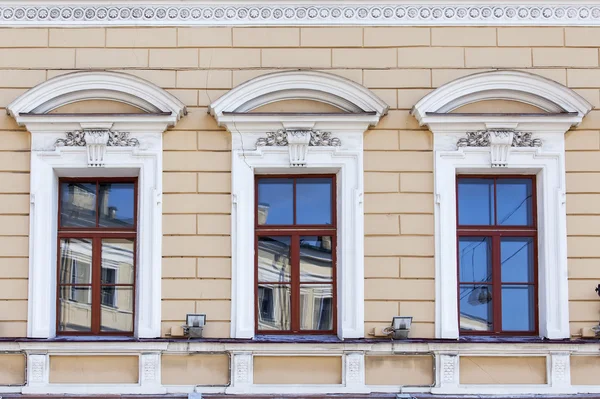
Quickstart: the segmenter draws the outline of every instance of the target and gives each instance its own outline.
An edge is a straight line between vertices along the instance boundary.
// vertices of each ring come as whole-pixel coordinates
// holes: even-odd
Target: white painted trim
[[[457,265],[456,230],[456,175],[469,173],[490,174],[515,173],[537,175],[538,239],[539,325],[540,335],[552,339],[569,338],[566,214],[564,133],[579,122],[593,107],[575,92],[555,82],[527,73],[512,71],[496,71],[467,76],[449,83],[427,95],[414,106],[412,112],[422,125],[427,125],[434,135],[435,247],[436,259],[436,338],[458,338]],[[503,130],[533,133],[533,138],[542,140],[542,147],[518,147],[504,146],[505,154],[500,168],[493,164],[492,147],[457,147],[458,140],[469,132]],[[551,113],[534,115],[506,114],[452,114],[448,112],[463,105],[487,99],[501,99],[531,103]]]
[[[49,393],[64,394],[148,394],[217,393],[253,395],[260,394],[309,394],[344,393],[348,394],[386,392],[485,395],[516,395],[535,394],[556,395],[586,393],[600,393],[600,385],[572,386],[570,380],[570,357],[579,355],[596,356],[600,348],[600,344],[594,341],[576,342],[497,343],[473,342],[425,342],[393,341],[315,344],[247,342],[241,347],[239,342],[182,341],[131,342],[89,342],[29,341],[0,343],[0,351],[18,353],[25,352],[28,357],[27,371],[28,381],[26,386],[0,387],[1,392],[37,394]],[[253,384],[253,356],[341,356],[343,363],[342,384],[332,385],[273,385]],[[49,380],[49,356],[75,356],[79,355],[92,356],[139,356],[140,379],[138,384],[98,384],[92,385],[70,384],[51,384]],[[492,385],[460,384],[460,356],[511,357],[545,357],[547,361],[546,374],[548,383],[539,385]],[[189,385],[162,385],[160,380],[161,354],[206,353],[231,353],[231,386],[210,387]],[[434,355],[436,364],[436,385],[432,387],[421,387],[393,385],[364,385],[364,356],[391,356],[399,354]]]
[[[416,1],[383,1],[366,5],[359,1],[330,0],[326,5],[316,0],[288,2],[283,4],[271,0],[235,1],[222,2],[197,0],[184,5],[175,0],[163,0],[158,4],[151,1],[126,2],[126,0],[85,2],[81,0],[60,4],[56,2],[25,0],[20,2],[2,0],[0,4],[0,26],[180,26],[251,25],[258,26],[305,25],[420,26],[487,26],[514,25],[537,26],[541,25],[596,26],[600,25],[600,9],[596,4],[585,1],[549,1],[531,0],[524,4],[512,0],[496,1],[492,3],[481,1],[474,2],[441,0],[435,1],[426,0]]]
[[[258,173],[335,173],[337,177],[337,318],[337,329],[339,338],[356,338],[364,336],[364,245],[363,188],[363,133],[371,125],[375,125],[387,111],[388,106],[366,88],[346,79],[326,73],[311,71],[292,71],[275,73],[258,77],[232,90],[213,103],[209,108],[219,125],[225,126],[231,134],[232,142],[232,306],[231,337],[236,338],[253,338],[255,329],[254,288],[254,175]],[[309,146],[306,140],[295,143],[295,158],[291,146],[256,146],[257,140],[265,137],[267,133],[286,129],[327,132],[341,141],[341,146]],[[247,112],[265,103],[296,98],[330,103],[347,112],[325,114],[264,114]],[[291,163],[300,164],[304,167],[291,167]]]
[[[175,97],[161,88],[141,78],[123,73],[99,71],[92,71],[88,72],[76,72],[58,76],[38,85],[25,93],[8,105],[7,110],[20,123],[19,117],[26,113],[45,114],[64,105],[78,101],[102,99],[120,102],[132,105],[150,113],[165,113],[170,114],[170,125],[175,124],[186,112],[185,105]]]
[[[591,110],[592,105],[572,90],[558,83],[540,76],[525,72],[508,70],[485,72],[471,75],[457,79],[442,86],[427,95],[414,106],[412,112],[421,125],[429,124],[431,118],[436,118],[429,113],[448,113],[467,104],[487,100],[510,100],[530,104],[552,113],[568,112],[576,113],[579,120]]]
[[[353,113],[375,113],[376,121],[382,116],[386,114],[389,106],[365,87],[345,78],[324,72],[312,71],[288,71],[272,73],[257,77],[236,87],[211,104],[209,108],[212,115],[220,122],[225,113],[245,113],[267,104],[284,100],[306,99],[330,104],[346,112]]]
[[[366,128],[363,124],[353,130],[332,131],[333,135],[342,139],[342,147],[309,147],[304,168],[290,168],[288,147],[255,147],[256,140],[265,135],[236,129],[235,125],[225,124],[232,133],[232,194],[233,198],[232,217],[232,325],[231,334],[233,338],[254,338],[254,174],[259,173],[337,173],[337,232],[337,280],[338,334],[340,338],[356,338],[364,336],[364,267],[363,170],[362,136]],[[275,127],[265,123],[263,131],[272,131]],[[319,125],[315,123],[314,128],[319,130]],[[280,122],[278,129],[284,128]]]
[[[112,130],[133,132],[134,137],[140,141],[140,147],[107,147],[103,168],[89,168],[86,147],[53,147],[57,138],[64,138],[65,131],[82,130],[76,123],[55,123],[56,117],[49,122],[25,124],[32,135],[31,169],[30,250],[29,288],[28,337],[51,338],[56,334],[56,255],[58,178],[62,176],[75,177],[138,176],[138,232],[135,336],[142,338],[160,337],[160,326],[162,215],[162,134],[166,128],[166,123],[155,123],[152,129],[147,125],[138,126],[134,123],[128,123],[123,117],[112,126]],[[81,123],[93,123],[90,118],[81,116]]]

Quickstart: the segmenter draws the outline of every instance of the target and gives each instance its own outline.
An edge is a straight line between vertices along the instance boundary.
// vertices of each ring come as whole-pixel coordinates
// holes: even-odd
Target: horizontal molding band
[[[110,2],[56,4],[25,1],[8,3],[0,2],[0,26],[228,26],[265,26],[298,25],[302,26],[321,25],[410,26],[482,26],[523,25],[600,26],[600,5],[579,3],[564,4],[532,3],[524,5],[505,3],[445,4],[443,0],[438,5],[424,4],[388,4],[320,4],[316,1],[301,4],[265,2],[228,4],[223,2],[200,2],[183,5],[179,3],[147,4],[140,3],[118,4]]]

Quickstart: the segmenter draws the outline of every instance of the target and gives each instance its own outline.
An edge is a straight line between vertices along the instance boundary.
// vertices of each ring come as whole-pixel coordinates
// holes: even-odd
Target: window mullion
[[[291,240],[291,328],[292,332],[300,332],[300,274],[299,251],[299,241],[300,237],[298,233],[292,233]]]
[[[502,318],[501,283],[501,265],[500,242],[500,234],[496,234],[492,236],[492,300],[494,332],[498,333],[502,331]]]
[[[101,286],[100,282],[101,278],[101,245],[102,241],[101,237],[95,237],[93,240],[93,245],[92,252],[93,256],[92,269],[93,276],[92,281],[92,331],[95,335],[100,333],[101,313]]]

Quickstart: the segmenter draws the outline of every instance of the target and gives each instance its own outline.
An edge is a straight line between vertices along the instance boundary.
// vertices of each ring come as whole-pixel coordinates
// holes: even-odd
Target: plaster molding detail
[[[302,70],[270,73],[257,77],[238,86],[228,92],[209,106],[209,112],[216,118],[218,123],[222,124],[229,114],[239,114],[243,113],[247,116],[261,116],[257,114],[248,114],[248,112],[267,104],[279,101],[300,99],[321,102],[332,105],[349,114],[373,114],[371,125],[375,124],[381,117],[387,113],[389,106],[382,100],[362,85],[342,77],[325,72]]]
[[[364,389],[365,379],[365,370],[364,353],[349,353],[345,355],[345,383],[346,387],[352,387],[356,389]]]
[[[140,379],[141,385],[147,387],[151,386],[155,387],[160,387],[161,383],[160,369],[161,357],[160,353],[142,353],[140,356]]]
[[[187,113],[185,105],[170,93],[148,81],[125,73],[101,71],[81,71],[58,76],[42,83],[27,91],[7,106],[8,113],[16,119],[19,124],[23,124],[25,119],[33,114],[38,115],[47,114],[51,111],[69,103],[88,100],[105,100],[126,103],[148,113],[161,115],[168,121],[168,125],[173,125]],[[56,118],[61,114],[57,114],[52,118]]]
[[[457,148],[468,147],[490,147],[491,163],[492,167],[508,167],[508,158],[512,147],[541,147],[542,143],[541,139],[532,138],[532,132],[519,132],[509,129],[488,129],[472,132],[467,132],[465,137],[460,138],[457,142]]]
[[[550,358],[551,363],[550,378],[550,382],[553,387],[565,389],[566,387],[567,389],[571,386],[570,365],[570,352],[557,352],[555,353],[551,353]]]
[[[29,354],[27,357],[27,386],[40,386],[48,384],[49,380],[49,360],[47,354]]]
[[[552,114],[560,114],[574,125],[578,124],[585,115],[592,109],[592,105],[573,90],[556,82],[531,73],[509,70],[499,70],[474,74],[457,79],[442,86],[422,98],[413,108],[411,112],[422,125],[427,125],[436,121],[442,116],[457,118],[466,118],[473,115],[451,114],[452,111],[469,104],[480,101],[493,100],[504,100],[520,102],[532,105]],[[538,117],[543,118],[543,114]]]
[[[334,0],[325,5],[315,0],[296,4],[290,3],[247,1],[229,4],[196,1],[185,5],[175,1],[163,0],[162,4],[133,4],[122,1],[97,1],[91,4],[80,1],[69,4],[42,4],[38,1],[6,2],[0,6],[0,26],[51,26],[62,25],[130,26],[135,25],[156,26],[197,25],[414,25],[600,25],[600,6],[580,1],[550,4],[535,0],[531,0],[528,4],[516,4],[506,1],[491,3],[480,1],[473,4],[459,4],[445,0],[441,0],[434,4],[423,1],[404,2],[398,5],[387,3],[365,5],[361,4],[342,4]]]
[[[78,147],[85,146],[87,150],[88,164],[89,167],[100,167],[104,166],[104,160],[106,152],[106,147],[136,147],[140,144],[138,139],[129,137],[130,133],[126,132],[115,132],[108,129],[84,129],[79,131],[65,132],[65,138],[56,139],[55,143],[55,147],[65,146]]]
[[[306,166],[306,157],[310,146],[340,147],[342,141],[336,137],[331,137],[331,133],[304,129],[281,129],[275,132],[267,132],[265,137],[257,138],[256,147],[267,146],[287,146],[289,150],[290,164],[291,167],[302,167]]]

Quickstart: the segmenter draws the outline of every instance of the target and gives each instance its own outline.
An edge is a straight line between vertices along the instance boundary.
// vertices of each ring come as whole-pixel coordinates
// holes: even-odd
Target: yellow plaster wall
[[[570,357],[571,375],[571,381],[572,385],[599,385],[600,367],[600,356],[583,356],[573,355]]]
[[[228,385],[230,378],[230,360],[228,355],[224,353],[222,354],[162,354],[161,359],[161,372],[162,384],[167,385]]]
[[[365,381],[367,385],[391,385],[414,386],[429,386],[433,385],[435,381],[434,370],[434,357],[431,355],[399,355],[389,356],[367,355],[365,358]]]
[[[526,357],[476,356],[460,356],[459,360],[460,364],[460,384],[546,384],[547,378],[546,357]]]
[[[7,353],[3,354],[0,354],[0,385],[21,385],[25,384],[26,378],[26,355],[23,353]]]
[[[134,384],[139,382],[139,356],[60,356],[50,356],[50,361],[49,382],[59,384],[59,383],[68,384]]]
[[[389,322],[395,314],[414,316],[413,337],[434,337],[434,309],[433,168],[431,132],[419,127],[409,111],[418,100],[437,87],[459,77],[496,68],[511,68],[535,73],[571,87],[597,107],[600,103],[600,72],[598,56],[599,28],[543,27],[278,27],[264,28],[231,27],[95,28],[36,28],[0,29],[0,36],[16,39],[0,41],[0,183],[0,224],[0,336],[22,336],[26,334],[27,297],[29,185],[29,135],[4,113],[4,107],[26,90],[54,76],[78,70],[116,70],[145,78],[175,95],[187,105],[190,113],[164,135],[163,332],[182,324],[187,312],[207,313],[206,337],[228,337],[230,329],[231,265],[230,214],[230,144],[228,134],[206,113],[208,105],[228,90],[256,76],[275,71],[303,68],[325,71],[351,79],[372,90],[391,106],[389,114],[365,134],[365,331]],[[593,289],[599,279],[600,233],[596,227],[600,200],[600,111],[593,110],[578,128],[567,134],[567,191],[571,325],[573,333],[598,322],[600,307]]]
[[[337,356],[303,356],[299,357],[287,356],[254,356],[253,360],[254,384],[342,384],[342,358]]]

